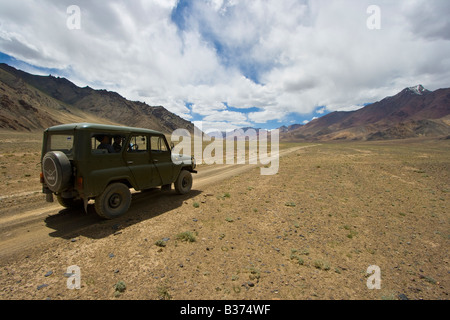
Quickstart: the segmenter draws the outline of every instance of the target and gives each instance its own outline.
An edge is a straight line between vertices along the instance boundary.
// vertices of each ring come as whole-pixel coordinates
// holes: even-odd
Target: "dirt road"
[[[88,205],[88,213],[80,212],[62,208],[58,203],[47,203],[39,190],[26,191],[0,197],[0,200],[10,200],[11,204],[0,209],[0,260],[14,259],[15,255],[31,249],[37,245],[50,241],[58,237],[68,239],[75,237],[83,233],[83,229],[90,227],[94,224],[106,223],[95,215],[93,205]],[[225,164],[223,165],[202,165],[194,179],[193,193],[180,199],[184,200],[197,194],[199,190],[211,183],[217,182],[249,170],[260,165],[249,165]],[[161,191],[157,189],[141,193],[133,192],[132,206],[125,219],[135,216],[144,208],[149,206],[150,202],[156,203],[158,208],[165,207],[160,199]],[[280,157],[307,147],[303,146],[280,150]],[[181,200],[173,205],[182,205]],[[121,223],[119,221],[109,223]]]

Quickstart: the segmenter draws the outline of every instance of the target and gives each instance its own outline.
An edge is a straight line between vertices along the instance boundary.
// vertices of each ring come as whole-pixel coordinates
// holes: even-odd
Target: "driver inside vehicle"
[[[113,146],[111,144],[111,138],[107,135],[103,135],[105,136],[99,137],[99,141],[101,142],[97,148],[98,149],[105,149],[109,152],[107,153],[115,153]]]
[[[113,146],[114,152],[119,153],[120,153],[122,149],[122,145],[124,138],[125,137],[119,136],[114,136],[114,142],[112,146]]]

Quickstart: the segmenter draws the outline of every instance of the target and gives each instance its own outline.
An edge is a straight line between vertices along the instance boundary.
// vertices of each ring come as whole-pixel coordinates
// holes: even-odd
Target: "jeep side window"
[[[128,147],[127,152],[142,153],[144,153],[148,151],[148,140],[147,136],[143,135],[133,135],[130,140]]]
[[[93,154],[105,154],[116,153],[112,145],[112,136],[108,134],[93,134],[92,138],[91,139],[91,149]]]
[[[121,153],[122,152],[126,137],[124,136],[119,135],[115,135],[113,138],[113,142],[112,146],[114,150],[114,152],[119,153]]]
[[[162,137],[158,136],[152,136],[151,139],[151,151],[154,152],[165,152],[169,150],[165,141]]]

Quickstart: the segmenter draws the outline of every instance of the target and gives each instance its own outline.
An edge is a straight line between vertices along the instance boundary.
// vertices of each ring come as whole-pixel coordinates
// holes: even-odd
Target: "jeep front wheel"
[[[179,194],[186,194],[191,191],[193,180],[192,175],[189,171],[185,170],[182,170],[174,184],[176,192]]]
[[[113,183],[106,188],[102,194],[95,199],[95,208],[98,215],[103,218],[108,219],[113,219],[118,217],[126,213],[130,207],[131,201],[131,194],[129,188],[125,185],[121,183]]]

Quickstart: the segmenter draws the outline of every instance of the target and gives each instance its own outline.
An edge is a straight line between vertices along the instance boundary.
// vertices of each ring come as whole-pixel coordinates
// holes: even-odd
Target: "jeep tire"
[[[70,185],[70,181],[72,177],[72,167],[70,162],[66,155],[62,152],[58,151],[52,151],[45,154],[42,160],[42,170],[45,182],[47,186],[51,191],[56,192],[61,192],[66,190]]]
[[[192,187],[193,180],[192,175],[189,171],[185,170],[181,170],[181,171],[177,179],[174,184],[175,189],[178,194],[185,194],[189,193]]]
[[[103,193],[99,196],[95,198],[95,209],[97,214],[101,217],[105,219],[113,219],[121,216],[127,212],[130,206],[131,202],[131,193],[129,189],[125,184],[121,183],[113,183],[106,187]]]
[[[67,198],[63,198],[59,193],[57,196],[58,203],[62,206],[66,208],[75,208],[73,209],[83,208],[83,200],[81,199]]]

